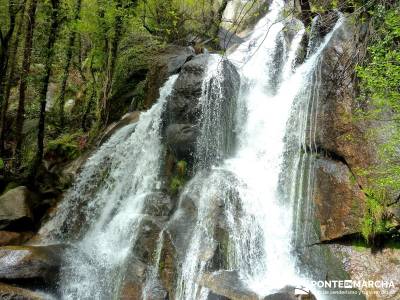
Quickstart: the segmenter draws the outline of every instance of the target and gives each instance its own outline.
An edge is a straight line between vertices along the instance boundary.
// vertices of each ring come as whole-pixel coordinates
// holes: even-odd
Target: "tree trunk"
[[[101,98],[99,108],[99,122],[104,125],[106,125],[108,121],[109,115],[109,111],[110,107],[109,99],[111,95],[113,80],[119,44],[122,32],[123,25],[123,21],[122,17],[119,12],[115,15],[114,31],[114,35],[111,41],[111,45],[109,47],[109,53],[107,61],[106,75]],[[122,0],[116,0],[116,6],[119,11],[122,7]]]
[[[9,27],[7,31],[3,34],[3,30],[0,30],[0,106],[2,106],[4,101],[4,80],[6,76],[7,71],[10,52],[9,51],[10,42],[14,31],[18,9],[17,2],[10,0],[9,3]]]
[[[24,22],[25,5],[26,1],[23,1],[22,4],[20,17],[19,18],[17,30],[14,39],[13,43],[9,50],[9,69],[7,77],[5,81],[4,88],[4,93],[3,104],[1,108],[0,126],[1,130],[0,137],[0,154],[4,155],[4,145],[6,137],[7,127],[6,119],[8,110],[10,93],[16,66],[17,64],[17,53],[20,42],[20,39],[22,31],[22,26]]]
[[[48,39],[45,60],[45,72],[44,77],[42,81],[42,86],[39,97],[40,97],[40,104],[39,121],[37,143],[37,151],[35,160],[32,171],[36,172],[39,166],[41,165],[44,151],[45,124],[46,110],[46,100],[51,72],[52,65],[54,54],[54,46],[56,39],[59,25],[59,21],[58,17],[59,11],[60,0],[52,0],[51,3],[52,7],[51,18],[51,22],[50,33]]]
[[[24,46],[23,61],[22,66],[21,77],[19,87],[19,98],[16,121],[16,137],[15,160],[15,168],[19,168],[21,163],[22,157],[21,149],[22,150],[24,117],[25,111],[25,103],[27,83],[27,77],[30,71],[31,57],[33,39],[33,35],[35,26],[35,21],[37,4],[37,0],[31,0],[27,13],[26,33]]]
[[[300,0],[300,3],[302,18],[305,28],[306,27],[311,23],[311,18],[312,14],[311,13],[311,9],[310,5],[309,0]]]
[[[74,28],[70,33],[66,53],[66,64],[65,64],[61,82],[61,88],[59,100],[60,124],[61,129],[64,127],[65,119],[64,111],[66,87],[68,79],[69,74],[69,70],[72,58],[73,50],[76,38],[76,32]],[[80,13],[82,0],[76,0],[73,18],[72,20],[74,23],[79,20]]]
[[[214,20],[212,20],[213,24],[213,29],[211,33],[212,34],[211,38],[216,39],[218,38],[219,31],[223,16],[225,10],[228,4],[231,0],[223,0],[218,10]]]

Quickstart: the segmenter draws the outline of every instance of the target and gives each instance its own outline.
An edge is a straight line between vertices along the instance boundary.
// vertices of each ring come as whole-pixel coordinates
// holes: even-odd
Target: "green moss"
[[[387,233],[391,227],[389,220],[387,220],[385,212],[385,203],[387,200],[387,196],[385,191],[374,191],[370,190],[366,192],[366,213],[362,222],[361,227],[361,232],[366,242],[370,243],[373,242],[376,236],[382,234]]]
[[[354,185],[358,182],[357,181],[356,178],[354,174],[351,174],[350,179],[351,184]]]
[[[187,181],[188,179],[188,164],[185,160],[181,160],[177,162],[176,162],[173,170],[169,185],[169,188],[171,195],[175,195],[179,193],[179,192],[183,187]]]
[[[179,192],[184,185],[185,181],[180,177],[179,176],[175,176],[171,179],[170,186],[170,192],[175,195]]]

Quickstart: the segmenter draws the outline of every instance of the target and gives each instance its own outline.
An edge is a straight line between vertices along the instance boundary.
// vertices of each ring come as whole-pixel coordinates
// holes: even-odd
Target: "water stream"
[[[313,43],[304,62],[297,67],[298,55],[305,30],[301,21],[285,16],[285,1],[275,0],[271,4],[269,13],[257,23],[250,37],[227,57],[214,54],[210,55],[200,101],[199,137],[196,144],[194,175],[181,192],[176,207],[181,207],[188,198],[196,199],[196,217],[192,220],[186,249],[180,258],[174,296],[178,300],[206,299],[210,290],[200,287],[202,274],[217,269],[234,270],[249,289],[262,296],[287,285],[306,284],[307,279],[299,273],[294,247],[307,243],[312,218],[313,160],[312,155],[315,150],[315,141],[321,54],[335,31],[341,24],[340,19],[334,28],[323,40]],[[127,260],[136,241],[147,196],[161,188],[160,173],[163,157],[163,147],[161,138],[162,114],[178,74],[170,77],[160,92],[160,98],[150,110],[141,114],[139,121],[118,131],[91,156],[71,189],[58,209],[59,213],[40,231],[49,241],[56,240],[74,244],[67,252],[60,283],[62,299],[117,299]],[[224,65],[228,60],[234,63],[240,75],[240,82],[231,83],[231,88],[238,88],[238,100],[227,103],[224,94],[225,82]],[[162,230],[155,253],[155,265],[150,268],[143,295],[145,299],[157,280],[163,237]],[[216,262],[214,258],[215,248],[223,259]]]
[[[67,251],[60,284],[63,299],[112,299],[118,295],[119,286],[124,274],[125,263],[136,241],[137,233],[141,223],[143,206],[148,195],[160,188],[161,183],[159,178],[163,149],[161,141],[161,119],[167,98],[171,92],[178,75],[172,75],[160,91],[160,97],[150,110],[141,114],[138,122],[127,126],[116,132],[84,165],[83,170],[58,209],[59,213],[42,229],[48,239],[57,239],[67,243],[73,243],[73,247]]]

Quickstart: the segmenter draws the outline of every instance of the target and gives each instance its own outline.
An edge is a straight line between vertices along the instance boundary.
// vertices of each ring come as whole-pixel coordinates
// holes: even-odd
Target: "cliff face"
[[[391,163],[382,157],[380,149],[387,139],[389,134],[378,129],[390,125],[390,121],[380,121],[379,125],[373,120],[361,117],[375,108],[364,105],[360,98],[355,68],[358,63],[365,59],[366,49],[366,36],[368,32],[368,24],[356,24],[349,18],[334,35],[324,53],[321,61],[319,94],[315,141],[317,156],[315,166],[315,181],[313,199],[315,212],[317,237],[308,248],[312,256],[322,257],[330,267],[324,271],[324,268],[316,268],[330,278],[334,278],[334,270],[340,262],[353,280],[393,280],[398,287],[398,271],[389,267],[392,260],[400,254],[395,241],[390,240],[373,242],[372,248],[365,248],[362,236],[365,224],[369,222],[368,217],[373,209],[369,201],[369,191],[375,189],[379,178],[378,170]],[[398,231],[398,192],[386,187],[387,202],[389,205],[385,207],[387,221],[392,223],[392,233]],[[390,289],[362,288],[368,299],[396,299],[400,292],[396,286]],[[312,265],[316,263],[311,257],[306,262]],[[331,249],[338,260],[331,260]],[[382,247],[382,252],[376,253],[375,247]],[[324,243],[331,245],[327,248]]]

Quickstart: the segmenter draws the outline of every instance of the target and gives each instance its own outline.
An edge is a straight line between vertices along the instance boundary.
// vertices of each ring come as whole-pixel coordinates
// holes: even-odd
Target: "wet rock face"
[[[210,79],[209,91],[207,91],[207,101],[201,101],[203,84],[211,57],[209,54],[202,54],[194,57],[188,62],[184,64],[177,80],[175,84],[174,89],[169,98],[165,114],[164,113],[166,143],[177,160],[193,161],[197,141],[199,137],[207,134],[213,136],[214,131],[226,135],[232,133],[232,109],[238,95],[238,89],[240,80],[239,75],[232,63],[226,60],[221,60],[219,67],[221,70],[218,81],[218,91],[213,91],[213,82],[217,83],[214,77]],[[214,123],[214,127],[204,130],[204,112],[214,111],[220,115]],[[231,136],[221,137],[217,134],[215,134],[218,138],[218,143],[222,140],[232,140]],[[224,123],[221,127],[217,122]],[[215,94],[222,93],[222,97]],[[208,143],[214,145],[213,140]],[[225,127],[230,129],[225,131]]]
[[[183,47],[171,46],[165,50],[165,52],[160,54],[156,62],[150,69],[146,79],[146,94],[144,102],[145,107],[149,108],[159,96],[159,89],[168,78],[170,75],[178,73],[184,64],[189,61],[193,58],[195,54],[190,47]]]
[[[359,232],[362,219],[364,214],[365,206],[365,196],[358,185],[355,178],[351,173],[348,167],[341,162],[323,158],[316,159],[316,181],[314,195],[314,200],[316,207],[317,218],[320,226],[320,240],[325,241],[334,239]]]
[[[317,160],[316,179],[314,200],[317,210],[317,219],[320,224],[322,242],[338,238],[342,236],[360,232],[360,222],[364,215],[365,199],[362,189],[367,188],[371,179],[359,172],[379,163],[376,142],[367,140],[366,135],[372,124],[355,118],[357,109],[359,108],[354,71],[357,55],[363,51],[362,47],[358,45],[359,35],[359,29],[349,22],[345,20],[341,27],[336,30],[327,46],[323,52],[320,63],[320,72],[315,78],[320,85],[318,92],[318,106],[315,142],[320,156],[325,158]],[[330,28],[336,19],[333,14],[324,24]],[[320,34],[324,33],[323,27]]]
[[[192,156],[195,150],[195,147],[198,134],[197,126],[190,124],[172,124],[167,128],[166,135],[167,139],[167,143],[170,147],[173,154],[178,160],[183,160],[188,161],[192,160]]]
[[[356,55],[363,50],[358,49],[358,28],[346,22],[334,34],[331,41],[323,53],[321,63],[321,86],[319,91],[320,95],[319,108],[317,123],[317,128],[316,143],[320,148],[331,152],[342,158],[350,168],[354,171],[360,168],[366,168],[377,162],[377,153],[376,146],[373,141],[366,141],[366,133],[371,125],[366,121],[354,120],[355,112],[358,107],[357,92],[355,86],[355,76],[354,71],[356,60]],[[366,184],[367,179],[356,175],[358,182],[362,185]]]
[[[160,192],[156,192],[149,194],[146,198],[143,213],[151,216],[160,217],[164,217],[169,216],[174,206],[173,200],[172,200],[170,196],[164,193]]]
[[[208,59],[209,57],[206,53],[201,55],[197,55],[184,65],[175,84],[174,89],[169,99],[167,106],[167,119],[169,124],[179,123],[182,124],[195,124],[199,115],[199,109],[198,102],[202,92],[202,84],[205,73],[207,69]]]
[[[57,280],[60,267],[65,246],[61,245],[55,245],[53,246],[10,246],[0,247],[0,280],[11,282],[21,282],[55,284]]]
[[[26,229],[32,228],[34,219],[33,212],[33,207],[36,198],[26,187],[22,186],[11,190],[6,193],[0,197],[0,229],[9,228],[21,228]]]
[[[213,294],[226,298],[233,300],[258,300],[259,296],[247,288],[245,283],[240,279],[239,274],[235,271],[228,271],[223,270],[212,273],[206,273],[202,275],[199,284],[211,290]]]
[[[135,111],[126,114],[117,122],[114,123],[109,126],[108,127],[105,132],[101,138],[99,142],[99,146],[105,142],[118,130],[127,125],[135,123],[139,120],[140,115],[140,111]]]
[[[174,89],[169,98],[164,118],[166,125],[166,142],[177,160],[181,160],[192,161],[193,157],[197,135],[196,125],[201,109],[199,105],[199,101],[202,91],[202,84],[208,64],[208,55],[203,54],[196,56],[184,65],[175,84]]]
[[[155,218],[149,217],[145,217],[142,221],[139,230],[138,228],[137,239],[135,245],[132,252],[134,253],[136,258],[142,262],[151,265],[153,259],[153,255],[156,250],[157,245],[160,233],[164,224]]]

